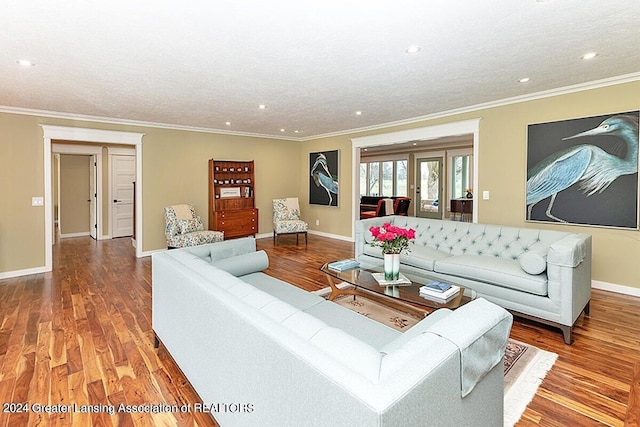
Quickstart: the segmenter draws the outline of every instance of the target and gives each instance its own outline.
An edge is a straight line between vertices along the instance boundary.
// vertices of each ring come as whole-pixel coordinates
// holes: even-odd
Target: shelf
[[[225,237],[239,237],[257,234],[257,209],[255,209],[255,197],[254,188],[255,182],[253,161],[225,161],[209,159],[209,230],[225,231]],[[221,192],[230,193],[229,189],[238,189],[231,192],[230,197],[221,197]],[[232,221],[229,215],[234,216]],[[236,196],[239,191],[240,195]]]

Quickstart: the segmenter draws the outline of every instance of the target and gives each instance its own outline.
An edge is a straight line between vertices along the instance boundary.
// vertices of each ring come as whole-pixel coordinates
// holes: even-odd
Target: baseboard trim
[[[354,242],[354,239],[350,237],[321,232],[313,230],[308,230],[308,234],[316,235],[333,239],[345,241],[350,242]],[[262,234],[257,234],[255,239],[273,238],[273,233],[266,233]]]
[[[5,279],[23,276],[34,274],[38,274],[47,272],[46,268],[44,267],[39,267],[27,269],[19,270],[4,272],[0,272],[0,279]]]
[[[329,238],[350,242],[354,242],[354,238],[347,236],[337,235],[323,232],[312,230],[308,230],[308,233],[311,234]]]
[[[593,280],[592,283],[592,288],[607,291],[618,293],[631,296],[640,297],[640,288],[638,288],[627,286],[615,284]]]
[[[90,236],[90,232],[79,232],[81,233],[76,233],[60,234],[59,237],[62,238],[66,238],[81,237]]]

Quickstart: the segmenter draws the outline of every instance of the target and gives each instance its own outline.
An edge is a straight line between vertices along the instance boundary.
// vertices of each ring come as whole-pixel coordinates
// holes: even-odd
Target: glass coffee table
[[[461,288],[459,294],[451,300],[445,303],[434,301],[420,295],[420,288],[429,280],[428,275],[425,281],[420,283],[411,281],[412,283],[387,286],[380,285],[372,275],[378,271],[360,268],[360,267],[342,271],[333,270],[328,267],[329,263],[325,263],[320,269],[326,276],[331,289],[331,293],[328,298],[331,301],[341,295],[352,295],[373,299],[383,304],[422,318],[437,309],[444,308],[455,309],[475,299],[478,294],[472,289],[455,284]],[[336,286],[344,282],[351,285],[344,288]]]

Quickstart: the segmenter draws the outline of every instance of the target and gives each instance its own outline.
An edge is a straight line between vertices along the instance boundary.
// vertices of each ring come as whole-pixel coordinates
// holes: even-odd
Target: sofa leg
[[[590,315],[590,300],[586,305],[584,309],[583,310],[585,314],[586,315]]]
[[[158,338],[156,334],[154,332],[154,348],[158,348],[160,343]]]
[[[274,229],[273,234],[273,240],[274,246],[277,246],[277,235]]]
[[[572,327],[570,326],[560,325],[560,329],[562,330],[565,344],[571,345],[572,343]]]

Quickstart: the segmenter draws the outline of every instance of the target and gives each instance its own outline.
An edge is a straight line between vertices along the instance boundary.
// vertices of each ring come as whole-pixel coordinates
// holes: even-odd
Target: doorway
[[[121,144],[134,146],[136,155],[136,201],[135,206],[136,218],[135,231],[136,239],[142,242],[143,232],[141,224],[142,212],[142,138],[144,134],[140,133],[69,127],[45,125],[40,125],[43,130],[44,154],[44,215],[45,262],[44,271],[51,271],[53,264],[54,222],[53,204],[52,140],[80,142],[95,146],[101,144]],[[136,249],[136,257],[143,257],[142,245],[133,240],[132,242]],[[97,209],[99,217],[101,209]],[[98,169],[101,162],[98,161]],[[97,177],[100,179],[100,172]]]
[[[115,154],[109,156],[110,164],[110,176],[111,210],[111,237],[114,238],[132,236],[134,229],[133,219],[134,205],[134,188],[133,183],[135,180],[135,152],[131,155]]]
[[[416,170],[416,198],[417,203],[416,216],[424,218],[443,219],[443,209],[442,196],[444,195],[443,186],[443,159],[439,157],[436,158],[421,158],[416,160],[417,165]]]

